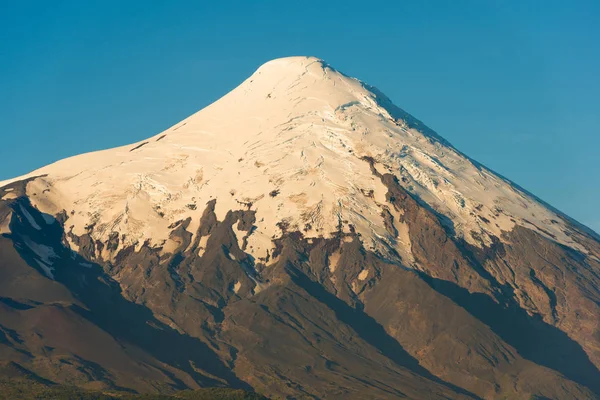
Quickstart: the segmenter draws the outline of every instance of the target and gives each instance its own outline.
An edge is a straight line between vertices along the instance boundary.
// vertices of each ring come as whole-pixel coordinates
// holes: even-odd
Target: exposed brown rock
[[[561,247],[523,227],[482,251],[454,238],[439,216],[410,196],[391,175],[378,175],[388,188],[389,206],[397,209],[408,227],[418,270],[365,250],[359,235],[338,233],[329,238],[305,239],[302,233],[287,230],[274,243],[273,265],[258,264],[238,245],[255,230],[256,220],[254,210],[232,210],[219,222],[214,212],[216,200],[207,204],[193,239],[188,218],[172,225],[170,238],[176,245],[171,252],[145,244],[121,248],[119,234],[111,234],[106,244],[92,240],[94,225],[81,237],[64,230],[62,218],[38,231],[19,215],[21,205],[41,224],[43,220],[23,195],[0,204],[0,214],[11,217],[11,233],[0,238],[0,360],[13,361],[43,378],[56,382],[151,391],[169,391],[177,388],[220,385],[255,389],[268,395],[313,398],[453,398],[519,398],[592,399],[599,390],[594,341],[584,340],[593,335],[598,265],[580,254]],[[56,254],[53,280],[45,276],[25,238],[50,247]],[[65,236],[79,245],[79,255],[65,247]],[[97,262],[101,251],[116,253],[112,261]],[[388,210],[389,231],[393,236],[395,220]],[[200,239],[208,237],[205,251],[199,252]]]

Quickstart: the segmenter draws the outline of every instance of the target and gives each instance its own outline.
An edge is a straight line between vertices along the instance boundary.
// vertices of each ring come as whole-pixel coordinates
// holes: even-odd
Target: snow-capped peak
[[[65,209],[68,217],[65,227],[73,226],[73,233],[81,235],[92,225],[95,239],[106,240],[113,231],[125,236],[121,246],[149,241],[168,250],[174,247],[169,235],[173,222],[192,217],[188,232],[196,232],[206,203],[216,198],[216,216],[222,220],[228,211],[242,208],[256,210],[256,229],[248,239],[247,251],[258,259],[273,247],[272,239],[282,235],[282,226],[303,232],[306,237],[327,236],[339,230],[356,229],[367,248],[384,251],[392,247],[406,259],[410,259],[410,241],[404,225],[398,221],[395,238],[385,227],[384,212],[387,189],[364,158],[372,159],[377,172],[394,174],[405,189],[452,222],[455,234],[478,246],[490,244],[493,236],[500,238],[516,224],[523,225],[568,246],[586,251],[569,236],[570,227],[557,213],[487,169],[473,162],[419,122],[394,105],[378,91],[329,67],[325,62],[313,57],[288,57],[267,62],[238,87],[216,102],[154,137],[131,145],[69,158],[32,172],[29,176],[45,175],[27,184],[32,201],[41,211],[54,215]],[[399,211],[387,210],[400,222]],[[111,256],[107,253],[98,256],[105,259]]]

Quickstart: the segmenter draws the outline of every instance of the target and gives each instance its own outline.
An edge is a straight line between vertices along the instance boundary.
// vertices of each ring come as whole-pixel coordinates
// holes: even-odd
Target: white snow
[[[33,228],[37,230],[41,230],[41,228],[36,222],[32,215],[20,204],[19,203],[19,207],[21,211],[21,212],[25,217],[29,223]]]
[[[55,268],[51,267],[42,261],[35,259],[36,262],[44,272],[48,278],[53,279],[54,279],[54,275],[53,274],[54,269]]]
[[[241,282],[237,281],[233,287],[233,292],[237,294],[239,291],[241,287]]]
[[[7,192],[9,193],[4,194],[0,199],[1,200],[7,200],[16,199],[17,197],[17,196],[14,192],[8,191]]]
[[[333,273],[337,268],[339,260],[341,256],[339,249],[328,257],[328,264],[330,272]]]
[[[205,235],[207,236],[202,236],[200,239],[198,247],[198,256],[202,257],[205,251],[206,251],[206,247],[208,240],[210,237],[210,235]]]
[[[12,216],[12,212],[10,212],[3,218],[5,219],[0,219],[0,235],[10,233],[10,229],[9,227]]]
[[[54,269],[53,265],[53,261],[57,256],[53,248],[42,244],[37,243],[28,237],[24,236],[23,238],[26,246],[37,256],[36,261],[50,279],[54,279],[53,273]]]
[[[52,225],[55,221],[54,217],[45,213],[41,213],[42,218],[43,218],[45,223],[48,225]]]
[[[221,221],[229,210],[245,208],[241,203],[251,203],[256,215],[258,228],[248,239],[247,251],[257,258],[264,257],[273,247],[272,238],[282,235],[277,223],[286,221],[290,228],[304,231],[307,237],[328,236],[337,229],[339,220],[355,226],[367,248],[386,252],[390,244],[406,259],[410,259],[410,244],[407,227],[397,222],[398,238],[392,238],[385,228],[381,212],[387,190],[361,157],[370,156],[376,160],[378,171],[396,174],[403,186],[453,222],[456,234],[472,244],[481,245],[470,233],[475,232],[486,242],[519,224],[538,230],[543,235],[554,234],[554,240],[571,247],[583,249],[566,233],[571,229],[556,213],[490,171],[476,165],[452,147],[429,137],[395,118],[398,111],[359,81],[333,70],[322,61],[312,57],[290,57],[267,62],[239,86],[221,99],[156,136],[127,146],[67,158],[33,172],[27,176],[47,174],[28,183],[27,191],[38,195],[31,198],[37,208],[51,216],[66,209],[74,234],[83,235],[86,226],[95,223],[93,238],[105,241],[112,231],[126,237],[114,254],[124,246],[149,240],[154,245],[169,240],[169,224],[192,216],[188,231],[195,232],[207,201],[217,198],[216,214]],[[207,238],[202,237],[199,255],[203,253]],[[337,259],[333,256],[330,263],[332,271],[336,268]],[[134,151],[129,151],[145,142],[149,142]],[[397,221],[400,215],[391,211]]]
[[[369,271],[368,269],[364,269],[359,273],[358,278],[360,281],[364,281],[368,277],[369,273]]]

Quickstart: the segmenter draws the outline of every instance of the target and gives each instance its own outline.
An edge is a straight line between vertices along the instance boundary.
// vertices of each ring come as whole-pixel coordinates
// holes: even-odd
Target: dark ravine
[[[534,398],[575,399],[596,398],[600,373],[580,343],[560,328],[570,317],[561,310],[565,300],[555,293],[546,270],[516,268],[515,259],[539,264],[535,254],[499,244],[482,252],[450,237],[437,216],[410,196],[392,176],[375,172],[388,188],[388,206],[403,210],[403,221],[409,224],[414,255],[421,269],[416,271],[366,250],[356,233],[334,233],[331,238],[306,239],[301,232],[289,231],[275,241],[276,249],[268,260],[255,260],[242,249],[232,227],[250,236],[257,222],[252,207],[230,211],[222,222],[214,215],[216,200],[207,203],[193,241],[188,219],[172,225],[171,239],[180,244],[170,254],[148,244],[117,250],[120,238],[114,233],[105,244],[92,239],[93,226],[79,238],[62,226],[61,217],[42,216],[25,195],[25,181],[10,184],[16,198],[0,202],[0,220],[10,217],[10,233],[0,237],[0,360],[13,363],[46,381],[115,390],[168,393],[187,388],[223,386],[257,391],[266,395],[294,398],[487,398]],[[560,268],[565,258],[578,267],[568,271],[594,280],[598,268],[579,256],[522,227],[512,232],[520,243],[531,241],[548,249],[544,262]],[[54,251],[53,280],[45,276],[31,243],[46,246]],[[514,293],[522,285],[530,285],[540,297],[531,299],[527,309]],[[116,252],[113,262],[102,262],[97,255],[102,251]],[[80,246],[77,254],[66,246],[67,236]],[[205,251],[199,256],[200,238],[208,236]],[[339,253],[338,268],[331,268],[331,255]],[[23,212],[27,212],[42,229],[35,229]],[[501,268],[512,269],[510,281]],[[364,270],[369,271],[366,279],[358,279]],[[577,290],[583,295],[585,287],[580,283]]]

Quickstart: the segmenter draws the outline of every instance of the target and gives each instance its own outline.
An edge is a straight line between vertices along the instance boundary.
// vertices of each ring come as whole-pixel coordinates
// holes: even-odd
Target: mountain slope
[[[599,392],[600,243],[597,235],[463,154],[372,87],[344,75],[313,57],[294,57],[270,61],[225,97],[162,133],[140,143],[66,159],[0,185],[0,216],[2,284],[1,357],[56,382],[158,391],[221,385],[257,390],[268,395],[319,398],[589,398]]]

